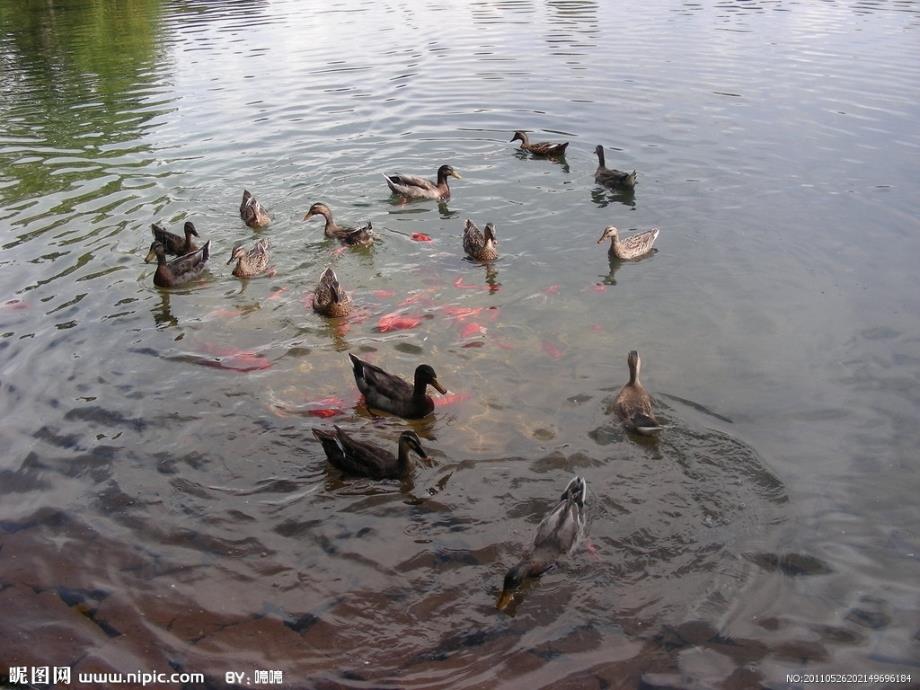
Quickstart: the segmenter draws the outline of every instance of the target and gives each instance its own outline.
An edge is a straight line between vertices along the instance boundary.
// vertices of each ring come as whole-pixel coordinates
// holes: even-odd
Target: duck
[[[523,583],[525,579],[540,576],[554,566],[559,559],[573,552],[584,536],[586,527],[586,513],[587,483],[582,477],[575,476],[568,484],[559,501],[539,524],[533,543],[521,560],[506,573],[501,594],[497,603],[497,608],[502,611],[512,602],[514,593]]]
[[[494,227],[493,223],[486,223],[483,233],[470,219],[466,219],[463,236],[463,246],[466,253],[472,258],[479,261],[487,262],[494,261],[498,255],[496,247],[497,243],[495,236]]]
[[[523,150],[535,155],[551,157],[552,156],[564,156],[569,142],[559,143],[540,142],[534,143],[530,143],[526,132],[519,130],[514,133],[511,142],[518,140],[522,142],[519,150]]]
[[[151,245],[150,250],[156,257],[158,264],[153,277],[154,284],[159,287],[175,287],[191,281],[198,277],[204,269],[210,254],[210,240],[200,248],[171,261],[167,262],[164,244],[155,240]]]
[[[242,200],[240,207],[240,215],[247,226],[256,229],[262,228],[266,226],[270,223],[271,219],[269,215],[262,206],[248,190],[244,190]]]
[[[235,243],[230,258],[227,263],[228,266],[235,261],[237,262],[232,272],[233,277],[246,278],[253,277],[265,272],[268,268],[271,257],[270,242],[266,237],[256,241],[252,248],[247,251],[242,242]]]
[[[450,199],[451,193],[446,178],[451,177],[462,179],[461,175],[452,166],[444,164],[440,166],[437,172],[437,181],[433,182],[420,176],[395,174],[389,175],[383,174],[393,194],[412,199],[435,199],[441,201],[446,201]]]
[[[333,425],[334,432],[313,427],[313,435],[321,442],[327,458],[332,465],[347,474],[368,477],[375,479],[398,479],[406,477],[412,471],[408,452],[413,451],[423,460],[429,459],[416,433],[410,430],[403,431],[399,437],[397,455],[370,443],[358,441],[349,436],[340,427]]]
[[[413,386],[401,378],[386,372],[380,368],[370,364],[349,353],[357,386],[364,397],[368,407],[388,412],[404,418],[415,419],[424,417],[433,411],[434,403],[431,397],[426,394],[427,386],[431,385],[443,395],[448,391],[441,385],[433,368],[426,364],[419,365],[415,371]]]
[[[331,267],[326,267],[314,292],[313,301],[313,309],[320,314],[331,317],[343,317],[349,313],[351,305],[351,298],[340,286],[335,273]]]
[[[614,411],[628,429],[646,436],[653,436],[660,432],[662,427],[657,420],[652,409],[652,398],[648,392],[639,380],[641,361],[637,351],[633,350],[628,353],[629,380],[619,391],[614,402]]]
[[[325,203],[317,202],[312,205],[303,220],[305,221],[317,215],[325,217],[324,233],[327,238],[339,240],[342,244],[350,246],[367,246],[374,243],[373,225],[369,221],[366,225],[356,228],[338,225],[334,222],[331,209]]]
[[[654,244],[659,234],[659,230],[657,227],[632,235],[620,240],[617,227],[607,225],[596,244],[600,244],[609,238],[611,242],[608,252],[609,257],[624,260],[632,260],[640,258],[651,252]]]
[[[595,181],[599,184],[610,187],[627,189],[628,190],[634,189],[637,183],[637,174],[635,170],[630,173],[625,172],[614,169],[609,169],[605,167],[605,156],[603,146],[598,145],[595,150],[599,162],[598,167],[595,172]]]
[[[164,227],[158,223],[152,223],[151,230],[154,240],[163,244],[166,255],[182,256],[194,251],[198,248],[191,238],[192,236],[199,237],[198,233],[194,225],[191,221],[186,221],[184,225],[184,238],[168,231]],[[156,261],[156,255],[150,250],[145,259],[145,263],[151,263]]]

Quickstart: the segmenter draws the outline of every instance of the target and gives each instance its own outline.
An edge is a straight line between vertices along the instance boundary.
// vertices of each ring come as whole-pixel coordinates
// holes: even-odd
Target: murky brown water
[[[0,10],[0,241],[0,376],[4,453],[0,468],[0,679],[13,667],[53,666],[89,671],[204,673],[208,687],[225,687],[225,672],[282,671],[286,688],[795,688],[787,673],[920,674],[920,513],[916,472],[920,375],[918,169],[920,142],[920,11],[915,3],[648,3],[630,12],[590,2],[407,3],[147,2],[5,3]],[[589,482],[589,535],[598,557],[582,550],[522,592],[506,614],[494,609],[503,574],[520,556],[540,520],[575,472]],[[412,427],[435,460],[404,483],[345,478],[327,465],[310,429],[335,424],[387,446]],[[346,351],[403,374],[428,361],[452,394],[433,416],[417,422],[369,415],[358,401]],[[143,260],[156,219],[175,227],[191,219],[216,250],[206,279],[186,288],[160,292]],[[275,276],[240,282],[224,264],[235,241],[255,239],[236,214],[243,188],[250,188],[272,213]],[[657,443],[629,437],[608,411],[632,348],[643,353],[643,378],[667,427]],[[396,170],[431,175],[442,162],[462,171],[449,203],[393,204],[380,173]],[[346,222],[372,220],[381,240],[372,250],[339,253],[302,214],[322,199]],[[595,241],[608,223],[627,229],[661,226],[657,253],[641,262],[612,265]],[[331,323],[311,312],[307,297],[330,262],[358,307],[348,321]],[[466,217],[496,224],[502,258],[490,270],[462,259],[461,232]],[[520,127],[571,143],[565,164],[528,159],[507,140]],[[605,144],[609,165],[640,172],[635,195],[609,193],[593,185],[594,148]],[[395,312],[415,327],[388,331],[380,320]],[[908,682],[880,680],[859,687],[910,687]]]

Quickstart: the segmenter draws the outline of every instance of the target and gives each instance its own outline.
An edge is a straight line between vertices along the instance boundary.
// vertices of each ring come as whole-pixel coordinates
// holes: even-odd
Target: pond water
[[[915,2],[649,2],[634,10],[583,0],[469,2],[54,1],[6,3],[0,9],[0,242],[0,384],[5,452],[0,465],[0,677],[12,666],[69,666],[78,671],[205,673],[207,686],[223,688],[226,671],[278,670],[289,687],[358,688],[796,687],[787,673],[920,674],[920,551],[917,461],[920,405],[920,197],[920,8]],[[587,479],[590,544],[520,592],[507,612],[495,610],[502,581],[573,474]],[[392,449],[401,430],[415,428],[432,457],[403,482],[347,478],[329,466],[310,430],[335,425]],[[430,417],[414,422],[371,413],[359,403],[346,351],[408,377],[419,362],[432,364],[449,393]],[[209,272],[186,288],[159,290],[143,260],[155,220],[177,228],[187,219],[213,244]],[[609,410],[632,348],[642,353],[644,379],[666,428],[656,442],[627,435]],[[432,175],[443,162],[461,171],[448,204],[391,199],[382,172]],[[345,222],[372,221],[379,241],[372,249],[340,251],[304,213],[322,200]],[[660,226],[656,253],[638,262],[611,262],[595,241],[611,223],[628,232]],[[353,316],[331,322],[310,310],[309,296],[327,264],[354,298]],[[225,264],[235,241],[272,240],[274,275],[241,282]],[[490,267],[464,260],[461,238],[465,218],[496,225],[501,258]],[[593,184],[596,144],[606,146],[608,166],[639,172],[635,194],[612,193]],[[570,146],[564,162],[530,158],[508,140],[517,128]],[[238,217],[242,189],[251,189],[274,217],[270,227],[254,233]],[[388,329],[382,318],[396,313],[412,328]]]

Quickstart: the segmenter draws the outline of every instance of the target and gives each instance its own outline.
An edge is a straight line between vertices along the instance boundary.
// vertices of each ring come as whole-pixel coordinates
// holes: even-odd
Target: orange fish
[[[466,323],[461,332],[461,338],[468,338],[480,335],[484,335],[487,329],[476,322]]]
[[[411,239],[415,241],[422,242],[429,242],[433,240],[429,235],[422,233],[416,232],[411,235]]]
[[[544,353],[550,357],[555,360],[561,359],[564,354],[559,348],[550,341],[544,340],[541,344],[542,349]]]
[[[376,329],[380,332],[387,332],[399,330],[411,329],[417,327],[421,322],[421,318],[395,312],[380,317]]]

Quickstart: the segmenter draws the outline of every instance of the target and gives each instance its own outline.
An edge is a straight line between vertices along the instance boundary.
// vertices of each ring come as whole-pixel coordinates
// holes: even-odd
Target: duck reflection
[[[600,208],[604,208],[613,203],[618,203],[631,208],[636,208],[635,195],[635,190],[626,188],[614,189],[608,189],[600,187],[595,187],[590,193],[592,202]]]
[[[158,291],[160,302],[152,310],[156,328],[174,327],[178,325],[178,320],[171,311],[171,293],[164,291]]]

